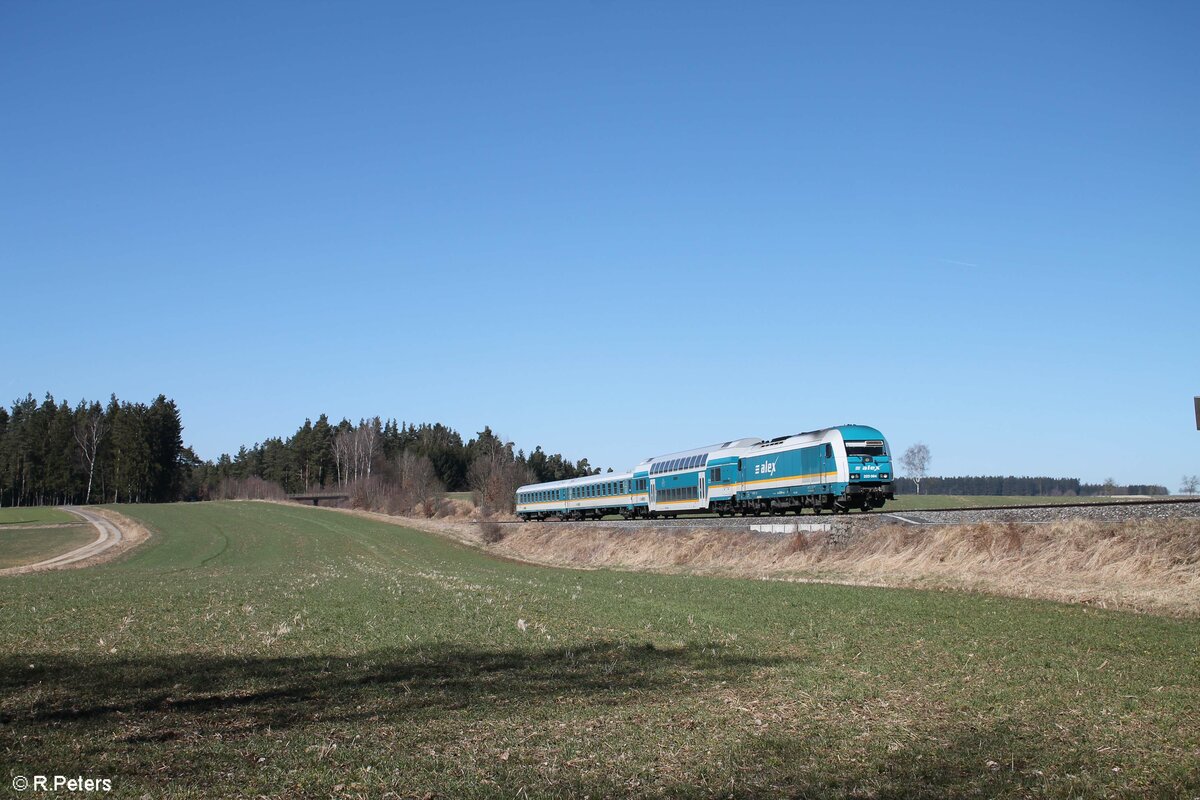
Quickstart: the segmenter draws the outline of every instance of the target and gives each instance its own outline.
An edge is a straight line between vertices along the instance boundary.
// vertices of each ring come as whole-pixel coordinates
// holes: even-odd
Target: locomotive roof
[[[855,424],[845,424],[847,425],[836,426],[789,435],[785,435],[762,441],[757,446],[764,448],[786,443],[798,444],[823,441],[828,433],[837,430],[845,441],[884,439],[882,433],[873,427]]]

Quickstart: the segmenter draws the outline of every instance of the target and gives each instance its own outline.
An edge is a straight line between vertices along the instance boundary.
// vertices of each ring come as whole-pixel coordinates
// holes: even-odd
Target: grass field
[[[9,775],[51,773],[112,778],[115,797],[580,797],[639,796],[864,797],[1195,796],[1200,793],[1200,625],[1195,622],[964,594],[544,568],[504,561],[416,532],[334,511],[254,503],[121,507],[157,534],[124,560],[92,569],[6,578],[0,588],[0,747]]]
[[[96,529],[88,523],[54,528],[38,528],[34,527],[9,529],[0,528],[0,569],[36,563],[70,551],[96,540],[97,536]]]
[[[0,526],[26,524],[54,524],[78,522],[79,517],[53,507],[7,507],[0,509]]]

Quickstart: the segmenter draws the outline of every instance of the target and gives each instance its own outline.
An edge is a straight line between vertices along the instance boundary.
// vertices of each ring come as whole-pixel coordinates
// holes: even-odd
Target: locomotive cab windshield
[[[845,443],[847,456],[866,456],[870,457],[883,456],[887,455],[886,448],[883,441],[849,441]]]

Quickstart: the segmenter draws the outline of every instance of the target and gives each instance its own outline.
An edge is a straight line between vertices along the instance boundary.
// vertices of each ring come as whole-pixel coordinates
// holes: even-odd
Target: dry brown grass
[[[943,527],[885,526],[864,532],[845,547],[828,544],[825,534],[800,532],[789,537],[723,529],[602,528],[529,523],[505,526],[502,541],[488,541],[478,510],[463,502],[454,514],[431,520],[353,511],[349,512],[439,534],[510,558],[544,565],[585,569],[606,568],[882,586],[965,590],[1179,616],[1200,616],[1200,519],[1165,519],[1109,523],[1075,520],[1036,525],[1001,523]]]
[[[1172,520],[1102,523],[1079,520],[1042,525],[994,524],[929,528],[887,526],[866,532],[846,547],[830,546],[822,535],[800,533],[787,537],[721,530],[671,531],[642,530],[564,529],[551,526],[521,526],[496,548],[506,555],[559,566],[693,572],[791,580],[819,580],[870,585],[959,589],[1185,616],[1200,616],[1200,520]]]

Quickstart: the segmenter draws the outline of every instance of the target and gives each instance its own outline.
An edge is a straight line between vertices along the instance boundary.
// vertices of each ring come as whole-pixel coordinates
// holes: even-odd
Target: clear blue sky
[[[851,421],[879,426],[898,451],[919,440],[931,447],[933,474],[1035,474],[1178,485],[1181,474],[1200,473],[1200,445],[1190,401],[1200,390],[1200,4],[1010,1],[992,3],[6,3],[0,7],[0,400],[50,391],[61,399],[172,396],[182,408],[186,438],[203,458],[294,429],[308,416],[444,421],[468,435],[488,425],[527,450],[537,444],[619,470],[646,456],[740,436],[771,436]]]

